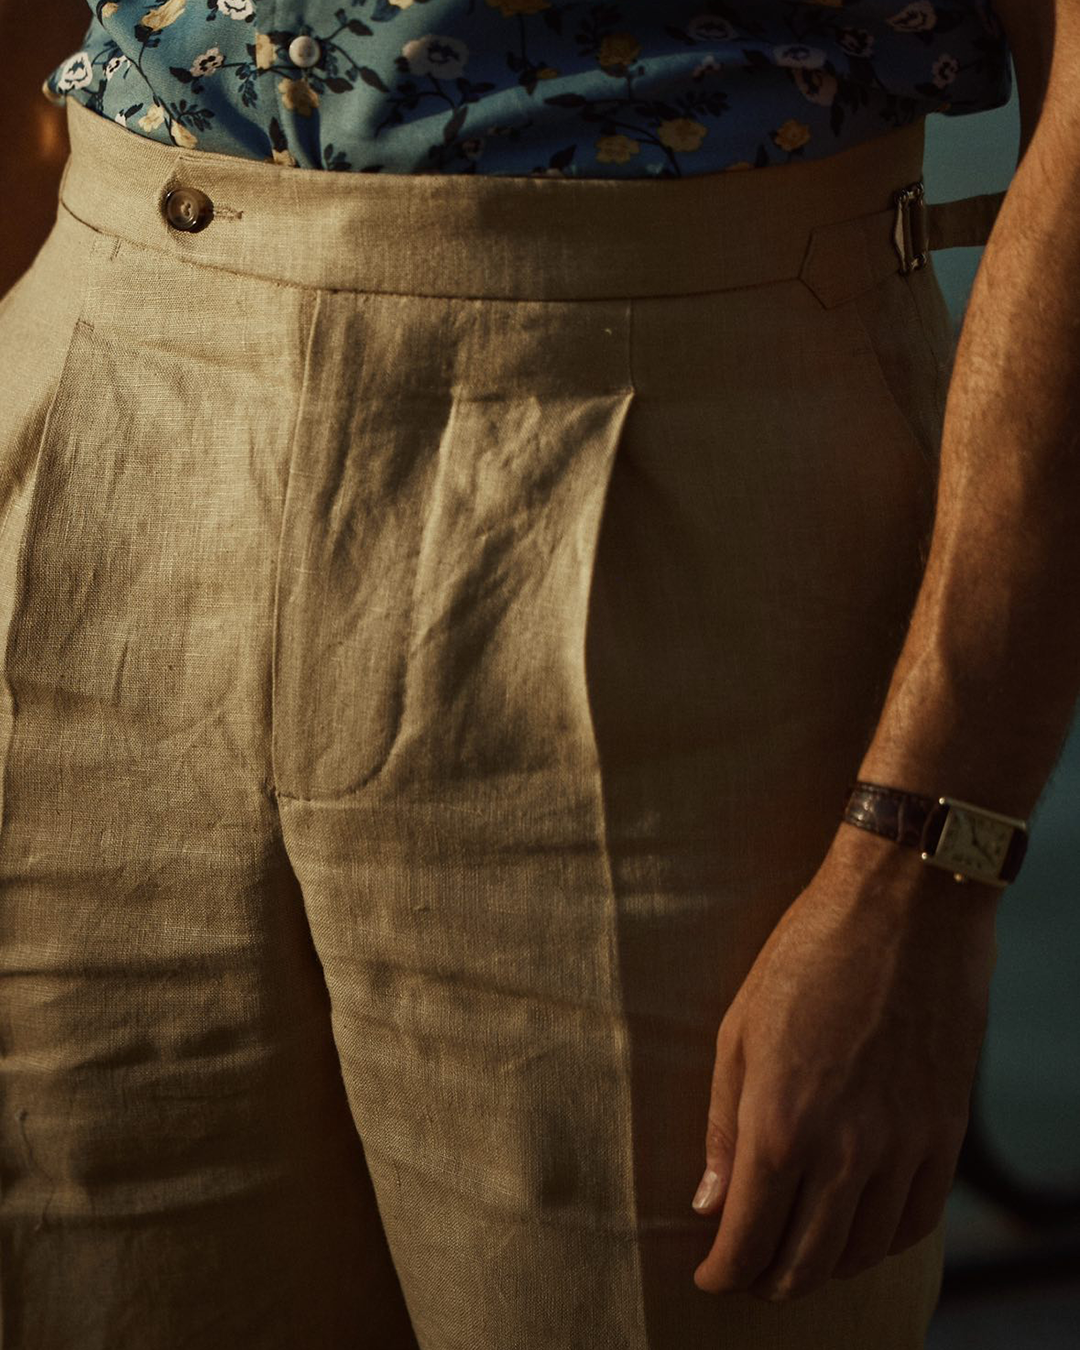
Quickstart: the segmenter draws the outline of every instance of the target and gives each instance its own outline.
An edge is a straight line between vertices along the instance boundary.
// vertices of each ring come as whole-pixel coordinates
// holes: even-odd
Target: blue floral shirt
[[[382,173],[465,173],[599,177],[680,176],[823,157],[932,113],[965,114],[1004,105],[1013,88],[1007,41],[989,0],[612,0],[165,0],[89,0],[93,16],[81,47],[47,75],[41,91],[55,103],[70,97],[139,135],[181,146],[310,168]]]

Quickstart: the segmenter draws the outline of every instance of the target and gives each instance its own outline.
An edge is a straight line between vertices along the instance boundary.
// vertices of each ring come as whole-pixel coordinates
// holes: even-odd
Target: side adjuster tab
[[[895,216],[893,234],[893,243],[900,261],[899,272],[906,274],[925,266],[928,260],[929,236],[924,182],[920,180],[894,192]]]

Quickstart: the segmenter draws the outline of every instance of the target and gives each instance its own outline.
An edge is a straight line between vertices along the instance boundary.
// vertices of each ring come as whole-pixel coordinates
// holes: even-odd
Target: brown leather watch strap
[[[846,822],[877,833],[899,843],[917,847],[922,845],[924,829],[927,819],[938,803],[936,798],[908,792],[862,781],[858,781],[849,788],[849,795],[843,818]]]
[[[850,787],[843,820],[851,824],[877,833],[898,843],[920,848],[926,860],[939,858],[941,840],[952,810],[981,814],[1011,826],[1011,834],[996,876],[986,876],[977,872],[955,871],[949,861],[949,867],[957,881],[974,878],[1003,886],[1015,880],[1026,853],[1028,835],[1027,822],[950,798],[928,796],[859,780]]]

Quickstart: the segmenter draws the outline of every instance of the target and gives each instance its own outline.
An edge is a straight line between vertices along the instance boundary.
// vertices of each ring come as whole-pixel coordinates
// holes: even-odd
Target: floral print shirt
[[[679,176],[823,157],[934,112],[957,115],[1000,106],[1011,97],[1012,75],[1006,38],[989,0],[522,0],[121,0],[89,0],[92,18],[81,47],[47,75],[41,90],[54,103],[70,97],[137,134],[170,144],[308,168],[381,173],[462,173],[597,177]]]

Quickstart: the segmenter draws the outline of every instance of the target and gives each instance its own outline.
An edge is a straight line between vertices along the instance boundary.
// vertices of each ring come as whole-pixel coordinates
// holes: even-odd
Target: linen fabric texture
[[[932,267],[869,281],[857,224],[922,172],[922,121],[822,161],[664,183],[322,174],[169,147],[68,103],[71,146],[52,233],[0,306],[0,1039],[0,1301],[4,1350],[704,1350],[918,1350],[940,1291],[943,1229],[863,1273],[786,1304],[699,1291],[691,1279],[718,1229],[689,1206],[700,1175],[717,1028],[766,937],[822,861],[876,720],[926,562],[954,332]],[[199,233],[170,228],[161,203],[177,182],[206,191],[216,212]]]
[[[618,0],[600,5],[551,0],[349,0],[174,0],[115,3],[89,0],[92,17],[82,43],[46,74],[41,92],[54,103],[70,99],[155,141],[303,167],[348,172],[640,177],[674,177],[820,158],[932,114],[963,115],[1007,104],[1013,86],[1007,39],[990,0],[739,0],[711,7],[694,0]]]

